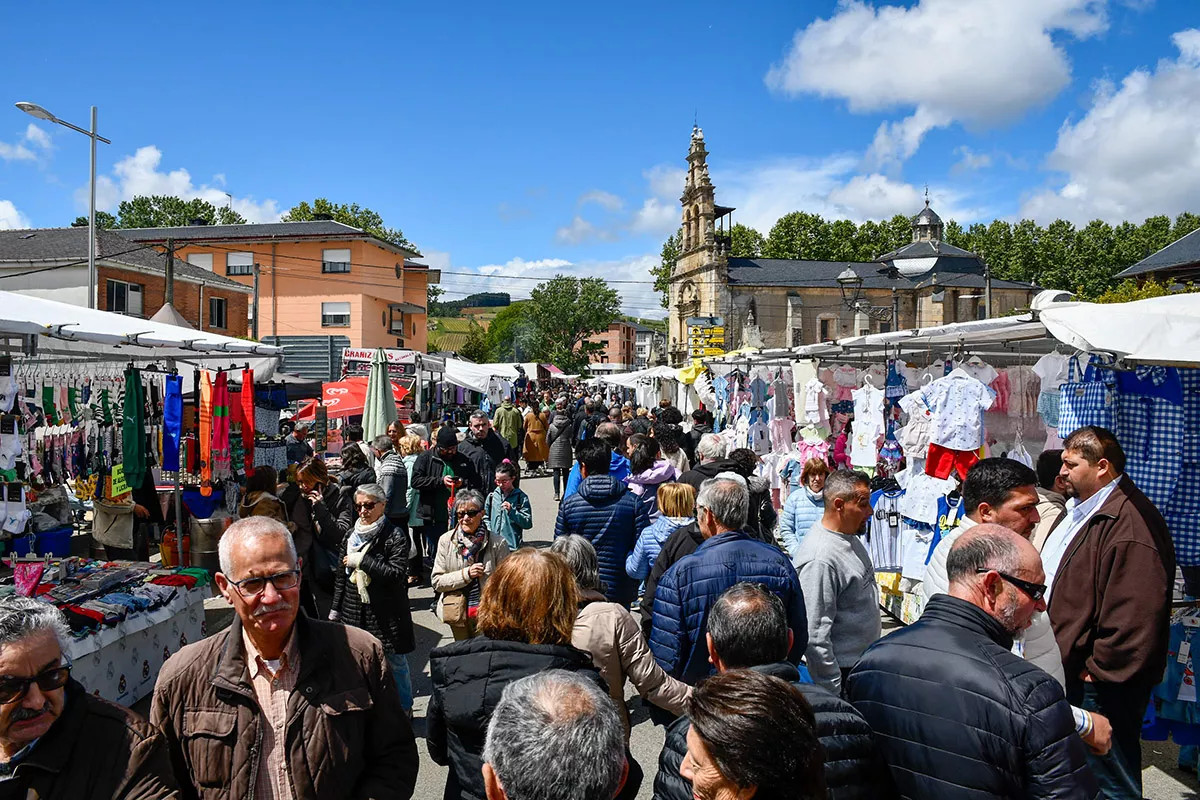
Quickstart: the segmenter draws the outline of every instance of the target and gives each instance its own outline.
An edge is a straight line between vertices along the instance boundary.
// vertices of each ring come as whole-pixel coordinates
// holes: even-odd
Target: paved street
[[[433,592],[425,587],[410,593],[417,648],[410,656],[415,695],[414,727],[418,737],[424,739],[425,716],[430,694],[428,655],[433,648],[451,640],[448,628],[437,619],[433,610]],[[1196,778],[1181,772],[1175,767],[1178,749],[1171,743],[1143,743],[1145,797],[1149,800],[1193,800],[1200,797]],[[651,723],[639,699],[631,695],[631,714],[634,725],[630,742],[632,753],[647,775],[638,798],[651,798],[653,777],[657,769],[657,759],[663,743],[663,729]],[[525,535],[526,543],[536,546],[548,545],[552,539],[557,505],[553,500],[552,482],[549,478],[531,479],[522,480],[522,488],[530,495],[534,510],[534,528]],[[444,788],[447,770],[430,760],[424,740],[417,743],[421,756],[420,773],[415,798],[439,798]],[[213,632],[228,623],[230,609],[218,596],[207,603],[209,630]],[[134,707],[143,713],[149,713],[148,699]]]

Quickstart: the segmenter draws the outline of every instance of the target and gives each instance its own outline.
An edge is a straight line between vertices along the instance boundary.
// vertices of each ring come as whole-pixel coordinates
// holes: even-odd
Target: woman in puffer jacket
[[[554,411],[550,413],[547,435],[549,446],[549,458],[547,462],[553,473],[554,499],[559,502],[569,474],[574,464],[574,441],[572,436],[573,424],[572,416],[566,411],[566,399],[561,397],[556,400]]]
[[[556,540],[549,550],[563,556],[573,571],[579,591],[579,612],[572,634],[572,645],[589,653],[608,685],[609,692],[621,715],[628,742],[630,721],[625,702],[625,681],[629,679],[641,696],[673,715],[677,716],[683,712],[683,704],[691,693],[691,687],[667,675],[655,661],[637,622],[630,612],[619,604],[607,602],[602,592],[595,550],[589,541],[579,535],[567,535]]]
[[[784,547],[795,563],[802,539],[812,526],[822,519],[824,511],[823,489],[829,470],[824,459],[814,458],[805,463],[802,470],[800,485],[788,496],[781,513],[778,533]]]
[[[628,456],[630,463],[630,475],[625,480],[632,493],[639,496],[647,507],[651,520],[657,520],[660,514],[657,499],[657,491],[661,485],[675,481],[680,473],[671,463],[660,458],[660,448],[658,442],[653,438],[639,434],[635,434],[630,437],[628,444]]]
[[[658,485],[657,500],[660,516],[638,536],[633,549],[626,558],[625,567],[626,573],[631,577],[643,580],[648,576],[665,542],[675,530],[694,522],[695,504],[695,491],[689,484],[671,482]]]

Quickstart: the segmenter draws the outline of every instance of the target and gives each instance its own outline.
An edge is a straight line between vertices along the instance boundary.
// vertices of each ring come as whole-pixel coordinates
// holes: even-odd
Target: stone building
[[[943,222],[928,204],[912,218],[913,242],[870,262],[854,262],[730,257],[730,243],[733,208],[716,205],[702,130],[693,128],[683,195],[680,255],[669,282],[668,361],[675,366],[687,361],[689,317],[720,317],[724,322],[727,351],[746,346],[782,348],[902,328],[924,327],[987,317],[989,294],[992,316],[1002,316],[1017,308],[1027,308],[1037,288],[1031,284],[990,278],[981,257],[943,242]]]

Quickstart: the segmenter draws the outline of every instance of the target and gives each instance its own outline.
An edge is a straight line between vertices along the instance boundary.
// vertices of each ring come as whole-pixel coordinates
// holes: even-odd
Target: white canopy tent
[[[515,367],[511,364],[479,364],[446,357],[443,376],[445,381],[478,392],[487,393],[494,378],[510,381],[515,381],[519,375]]]

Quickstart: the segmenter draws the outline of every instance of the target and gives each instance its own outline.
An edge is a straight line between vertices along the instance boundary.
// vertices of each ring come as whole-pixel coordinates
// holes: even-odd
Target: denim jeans
[[[402,706],[407,713],[412,711],[414,703],[409,665],[406,654],[393,654],[386,657],[396,682]]]
[[[1089,765],[1100,784],[1103,796],[1108,800],[1139,800],[1143,799],[1141,739],[1142,722],[1150,697],[1151,689],[1136,689],[1121,685],[1096,682],[1092,683],[1068,679],[1067,694],[1069,702],[1088,711],[1100,713],[1108,718],[1112,727],[1112,748],[1106,756],[1098,756],[1089,751],[1087,755]]]

